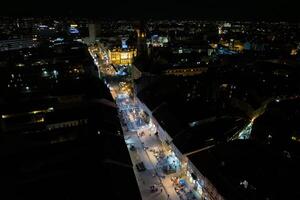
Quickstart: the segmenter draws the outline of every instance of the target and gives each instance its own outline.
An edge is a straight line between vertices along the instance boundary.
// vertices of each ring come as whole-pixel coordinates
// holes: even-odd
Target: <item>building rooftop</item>
[[[214,147],[188,156],[191,161],[201,173],[211,181],[211,182],[225,198],[234,199],[266,199],[281,198],[297,199],[300,195],[299,191],[294,183],[299,179],[299,173],[297,172],[299,168],[299,162],[296,160],[287,158],[284,154],[273,150],[271,146],[260,144],[250,140],[237,140],[232,142]]]
[[[0,87],[2,92],[0,96],[0,139],[1,159],[5,164],[0,166],[1,185],[5,185],[4,192],[0,196],[4,198],[9,194],[11,198],[20,199],[79,199],[101,197],[105,196],[114,199],[126,198],[141,199],[130,159],[128,150],[123,137],[117,111],[108,88],[98,76],[97,68],[94,64],[85,45],[77,42],[66,41],[58,44],[48,43],[35,48],[4,52],[0,52],[0,56],[3,61],[0,65]],[[126,187],[121,187],[116,191],[116,184],[121,180],[126,180]]]
[[[246,126],[246,121],[242,118],[226,116],[219,117],[214,117],[192,123],[190,125],[188,128],[173,137],[173,142],[180,152],[184,154],[199,150],[206,147],[217,144],[227,142],[234,134],[238,132]]]

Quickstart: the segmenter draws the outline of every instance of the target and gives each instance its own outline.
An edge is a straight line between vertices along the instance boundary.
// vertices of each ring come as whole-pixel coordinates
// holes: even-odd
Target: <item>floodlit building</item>
[[[133,59],[137,54],[137,50],[134,48],[125,48],[127,49],[121,48],[114,48],[110,50],[109,49],[108,54],[112,64],[121,65],[131,65],[133,61]]]
[[[147,44],[148,48],[151,44],[151,46],[156,47],[163,47],[167,45],[169,41],[168,37],[166,36],[153,35],[149,40],[148,38]]]

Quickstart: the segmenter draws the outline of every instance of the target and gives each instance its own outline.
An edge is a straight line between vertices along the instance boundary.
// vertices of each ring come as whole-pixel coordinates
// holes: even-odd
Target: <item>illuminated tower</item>
[[[125,37],[121,39],[121,45],[122,49],[128,49],[128,47],[127,42],[128,38],[125,38]]]
[[[93,24],[89,24],[88,26],[89,30],[89,36],[90,42],[95,42],[96,38],[96,30],[94,22]]]
[[[139,22],[137,25],[136,29],[134,30],[136,30],[137,40],[137,54],[139,55],[143,54],[147,52],[146,39],[146,33],[145,29],[144,24],[143,22]]]
[[[95,42],[97,38],[98,37],[99,37],[101,29],[100,31],[100,24],[93,23],[89,23],[91,24],[88,24],[89,34],[89,42],[94,43],[95,43]]]

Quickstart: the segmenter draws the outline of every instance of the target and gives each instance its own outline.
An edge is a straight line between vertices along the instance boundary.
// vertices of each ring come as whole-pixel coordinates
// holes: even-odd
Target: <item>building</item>
[[[115,48],[109,49],[108,54],[110,60],[112,64],[119,65],[131,65],[133,62],[134,57],[137,55],[137,49],[128,47],[130,48]]]
[[[137,42],[136,40],[137,44],[137,54],[139,55],[146,54],[147,50],[146,39],[146,32],[145,28],[146,30],[145,23],[142,21],[136,24],[136,29],[135,27]]]
[[[167,46],[167,45],[169,42],[169,38],[166,36],[152,35],[150,39],[147,40],[147,47],[151,47],[149,46],[156,47],[163,47]]]
[[[203,67],[199,67],[197,68],[181,68],[171,69],[167,69],[165,72],[166,75],[185,76],[192,76],[201,74],[207,72],[207,68]]]
[[[33,38],[18,38],[14,39],[2,40],[0,42],[0,51],[17,50],[17,49],[30,48],[36,47],[38,44],[37,38],[31,37]]]
[[[18,50],[0,52],[0,88],[2,92],[0,96],[0,136],[2,140],[0,147],[3,151],[0,156],[4,163],[0,167],[1,185],[5,185],[0,197],[5,199],[8,195],[14,199],[78,199],[108,196],[112,199],[128,198],[141,199],[133,171],[133,167],[124,140],[116,106],[108,88],[98,77],[97,69],[88,51],[87,46],[79,42],[67,41],[61,41],[57,43],[50,42],[43,46]],[[114,186],[119,179],[125,179],[129,183],[129,187],[122,187],[116,192]],[[119,148],[110,148],[115,145]]]
[[[236,140],[225,144],[216,146],[206,150],[188,156],[191,162],[195,164],[194,173],[197,168],[204,176],[208,178],[222,196],[226,199],[238,200],[243,199],[251,200],[258,199],[298,199],[300,195],[299,191],[294,183],[299,179],[299,173],[296,172],[300,165],[296,157],[289,158],[287,154],[274,150],[272,146],[258,142],[254,140]],[[200,181],[200,189],[202,184]]]

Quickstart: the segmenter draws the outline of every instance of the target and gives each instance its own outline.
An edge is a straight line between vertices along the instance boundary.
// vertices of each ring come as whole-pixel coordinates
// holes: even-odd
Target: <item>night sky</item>
[[[194,1],[188,0],[155,0],[149,1],[139,0],[102,0],[78,1],[74,0],[70,1],[62,0],[37,0],[9,1],[5,0],[6,6],[0,6],[0,12],[4,15],[69,15],[73,16],[125,18],[131,17],[140,18],[147,18],[151,17],[164,18],[180,18],[184,17],[206,19],[239,19],[262,20],[285,20],[300,21],[300,13],[297,9],[296,1],[288,0],[282,0],[278,1],[272,0],[205,0]]]

